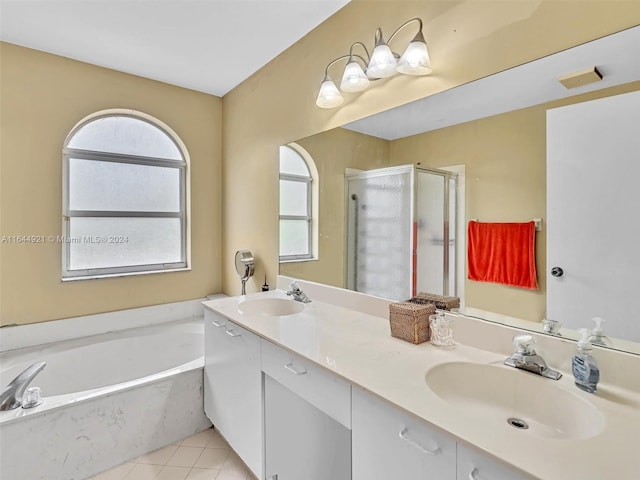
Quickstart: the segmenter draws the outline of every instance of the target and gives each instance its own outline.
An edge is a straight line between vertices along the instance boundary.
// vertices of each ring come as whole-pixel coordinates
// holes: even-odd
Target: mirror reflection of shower
[[[408,299],[419,291],[445,295],[456,295],[455,269],[456,235],[456,174],[446,171],[429,169],[408,165],[347,174],[347,256],[345,285],[350,289],[385,298],[400,300]]]

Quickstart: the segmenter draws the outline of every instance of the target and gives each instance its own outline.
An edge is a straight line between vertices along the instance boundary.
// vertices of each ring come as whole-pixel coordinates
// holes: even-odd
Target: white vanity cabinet
[[[457,480],[527,480],[528,477],[522,475],[475,450],[458,443],[457,452]]]
[[[251,329],[250,331],[229,320],[237,307],[235,303],[220,313],[205,308],[205,358],[204,393],[205,413],[259,480],[531,480],[528,476],[472,447],[458,442],[454,436],[407,412],[325,367],[325,357],[315,354],[312,341],[301,343],[300,350],[286,348],[269,340],[269,331],[261,333],[261,325],[271,321],[270,328],[276,331],[283,326],[265,315],[253,323],[243,318],[236,320]]]
[[[428,426],[424,422],[409,416],[377,398],[355,387],[352,390],[352,464],[353,480],[385,480],[397,478],[404,480],[456,480],[456,442],[450,437]]]
[[[350,384],[340,378],[325,371],[320,367],[268,342],[262,341],[262,368],[264,373],[265,457],[266,480],[351,480],[351,437]]]
[[[206,309],[205,314],[205,354],[204,403],[205,413],[215,426],[227,440],[231,446],[258,478],[262,478],[263,451],[262,440],[262,410],[261,345],[259,337],[231,322],[226,318]]]

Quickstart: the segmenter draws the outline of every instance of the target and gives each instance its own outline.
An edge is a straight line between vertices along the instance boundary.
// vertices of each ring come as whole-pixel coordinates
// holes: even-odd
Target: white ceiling
[[[225,94],[301,38],[351,0],[0,0],[0,40],[113,69],[220,96]]]
[[[638,26],[481,79],[348,124],[344,128],[389,140],[401,138],[527,107],[604,88],[640,80],[640,26]],[[568,90],[556,80],[562,76],[596,65],[603,76],[603,81]]]

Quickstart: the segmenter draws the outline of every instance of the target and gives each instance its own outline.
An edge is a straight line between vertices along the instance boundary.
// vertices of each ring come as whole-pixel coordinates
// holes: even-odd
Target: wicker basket
[[[415,344],[419,344],[429,340],[429,316],[435,313],[436,307],[432,304],[420,304],[409,302],[398,302],[389,305],[389,314],[391,334],[392,336]]]
[[[434,304],[437,309],[450,311],[460,307],[460,298],[440,295],[424,292],[420,292],[409,301],[413,303],[424,304]]]

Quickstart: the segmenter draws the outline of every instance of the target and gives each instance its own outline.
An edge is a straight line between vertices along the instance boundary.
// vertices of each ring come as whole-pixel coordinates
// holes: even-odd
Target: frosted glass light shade
[[[359,63],[356,61],[351,61],[346,65],[340,85],[340,89],[345,92],[356,92],[364,90],[368,87],[370,82]]]
[[[431,73],[430,61],[426,43],[422,34],[420,31],[408,46],[397,65],[397,71],[404,74],[413,75],[425,75]]]
[[[328,77],[325,78],[321,85],[316,101],[316,105],[321,108],[333,108],[338,106],[343,103],[344,99],[334,82]]]
[[[367,76],[370,78],[383,78],[391,76],[396,73],[397,62],[390,48],[384,43],[380,43],[375,48],[371,57],[367,70]]]

